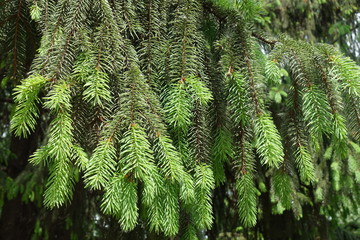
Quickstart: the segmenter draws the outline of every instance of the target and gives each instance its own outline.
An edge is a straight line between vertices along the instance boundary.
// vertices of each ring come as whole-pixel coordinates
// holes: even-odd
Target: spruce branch
[[[16,107],[14,116],[11,121],[11,129],[15,134],[17,136],[21,136],[25,137],[32,132],[35,128],[39,114],[38,106],[37,106],[40,102],[38,95],[48,80],[40,75],[33,75],[22,81],[21,85],[17,86],[14,90],[15,95],[14,100],[17,105]]]
[[[91,156],[85,167],[84,179],[86,186],[92,189],[101,189],[106,186],[109,182],[116,168],[116,150],[114,146],[113,140],[110,136],[110,138],[101,139]]]
[[[273,175],[272,180],[272,190],[274,193],[277,199],[285,209],[290,209],[292,205],[293,193],[294,191],[293,182],[290,176],[286,173],[280,170],[279,170]]]
[[[259,116],[255,121],[254,131],[256,136],[256,142],[255,146],[257,151],[261,158],[262,165],[267,165],[270,167],[279,167],[282,162],[283,162],[284,156],[283,148],[280,135],[278,131],[275,126],[271,117],[265,114]]]
[[[71,93],[70,86],[64,82],[58,82],[49,92],[45,98],[44,107],[48,108],[55,116],[50,125],[49,139],[47,144],[41,151],[46,151],[45,154],[38,155],[37,157],[42,156],[49,159],[49,169],[50,174],[44,194],[44,205],[50,208],[58,207],[71,200],[73,189],[74,191],[74,176],[75,170],[71,162],[72,158],[73,138],[73,129],[71,115],[72,108],[71,101]]]
[[[240,218],[243,225],[247,227],[251,227],[255,225],[257,220],[257,195],[258,191],[256,188],[254,178],[254,164],[255,160],[252,153],[251,144],[245,139],[247,138],[244,127],[238,127],[241,128],[236,130],[239,131],[239,135],[237,141],[234,143],[238,146],[235,149],[235,153],[238,159],[235,168],[237,171],[237,177],[235,185],[237,191],[238,201],[237,205]]]
[[[139,215],[137,203],[138,202],[137,187],[137,183],[129,181],[122,175],[114,175],[111,181],[105,188],[105,194],[104,194],[101,207],[103,212],[112,215],[116,216],[119,220],[119,222],[124,231],[129,231],[135,228],[136,224],[137,224]]]
[[[251,173],[245,173],[237,179],[236,183],[236,187],[238,194],[238,206],[240,219],[242,223],[245,227],[251,227],[255,225],[257,220],[257,205],[256,207],[257,190],[255,186],[253,178]]]
[[[196,202],[194,202],[195,208],[195,213],[191,214],[195,218],[194,223],[199,229],[210,228],[212,224],[213,220],[211,201],[211,193],[215,185],[214,179],[213,177],[213,173],[209,165],[204,164],[200,164],[196,166],[195,174],[194,179],[195,177],[195,196]]]

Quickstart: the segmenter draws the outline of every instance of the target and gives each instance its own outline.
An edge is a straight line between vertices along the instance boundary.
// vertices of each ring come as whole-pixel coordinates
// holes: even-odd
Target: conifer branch
[[[9,45],[13,52],[2,51],[1,74],[6,85],[8,72],[25,70],[23,62],[30,28],[36,25],[41,36],[41,42],[30,73],[14,90],[15,111],[11,123],[11,131],[17,136],[26,137],[38,127],[49,127],[44,136],[44,143],[30,156],[30,162],[49,170],[44,197],[44,205],[49,208],[60,207],[71,201],[76,182],[82,176],[87,190],[101,190],[92,192],[96,200],[102,193],[101,212],[117,218],[123,231],[131,231],[140,225],[148,230],[165,237],[193,239],[216,223],[217,211],[213,211],[213,203],[229,206],[230,215],[237,206],[240,224],[247,229],[254,226],[264,213],[261,198],[273,205],[274,214],[292,209],[295,217],[301,217],[302,205],[315,202],[322,209],[325,204],[329,204],[326,209],[342,214],[350,206],[356,208],[357,191],[354,183],[360,181],[358,158],[359,154],[360,122],[359,100],[360,88],[358,77],[360,69],[354,62],[326,44],[314,44],[281,36],[277,39],[271,39],[259,33],[257,21],[268,21],[260,16],[261,6],[254,0],[231,1],[199,0],[187,0],[174,2],[159,0],[133,1],[98,0],[60,1],[30,1],[30,14],[23,0],[1,2],[9,7],[1,8],[0,48]],[[342,198],[340,207],[333,205],[333,198]],[[7,72],[2,64],[15,66]],[[25,22],[29,16],[34,20],[30,25]],[[225,195],[227,199],[219,199],[218,193]],[[326,186],[327,181],[332,181],[333,187]],[[266,191],[271,184],[269,194],[260,195]],[[1,101],[12,102],[5,97]],[[265,51],[260,47],[267,44]],[[326,211],[325,216],[333,216]]]
[[[251,59],[247,48],[245,46],[244,54],[245,52],[245,59],[247,70],[247,71],[249,78],[251,92],[251,96],[253,101],[255,105],[255,111],[257,115],[260,115],[262,112],[260,108],[258,97],[256,91],[255,85],[252,68],[251,65]]]

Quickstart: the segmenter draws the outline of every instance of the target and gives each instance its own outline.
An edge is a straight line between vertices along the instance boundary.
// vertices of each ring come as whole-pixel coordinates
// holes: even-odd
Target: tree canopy
[[[335,239],[357,237],[346,228],[352,222],[359,222],[360,184],[360,69],[357,63],[359,55],[359,1],[329,1],[181,0],[177,1],[159,0],[2,0],[0,4],[0,33],[1,125],[1,141],[0,196],[2,235],[6,239],[20,239],[13,231],[14,217],[22,211],[29,225],[23,239],[215,239],[228,232],[242,235],[249,239]],[[22,206],[18,213],[11,207]]]

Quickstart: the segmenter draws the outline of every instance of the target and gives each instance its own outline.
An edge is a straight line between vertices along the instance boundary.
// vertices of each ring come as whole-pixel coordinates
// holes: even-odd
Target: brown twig
[[[271,40],[267,39],[259,34],[254,32],[252,32],[252,36],[260,40],[265,43],[269,44],[273,46],[279,41],[276,40]]]

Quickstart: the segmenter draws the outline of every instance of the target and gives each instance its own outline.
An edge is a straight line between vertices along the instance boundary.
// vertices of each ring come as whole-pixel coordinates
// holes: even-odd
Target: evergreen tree
[[[267,34],[269,17],[261,2],[253,0],[146,0],[142,1],[122,0],[9,0],[0,2],[3,6],[0,11],[0,46],[3,92],[7,94],[12,90],[15,106],[11,113],[11,122],[2,135],[5,150],[9,144],[9,139],[27,138],[31,140],[29,163],[22,174],[2,174],[1,203],[21,195],[21,201],[34,203],[40,211],[32,222],[32,239],[142,239],[146,238],[161,239],[203,239],[205,235],[214,238],[221,232],[235,232],[238,226],[244,227],[242,232],[248,239],[310,239],[320,236],[323,240],[343,233],[341,228],[327,229],[328,223],[338,227],[356,217],[360,202],[360,109],[360,67],[333,45],[297,39],[296,35],[277,34],[271,37]],[[303,226],[290,231],[271,228],[273,219],[289,219],[289,226]],[[47,220],[65,215],[64,234],[54,231]],[[4,159],[11,159],[10,153],[4,153]],[[347,15],[356,16],[353,8]]]

